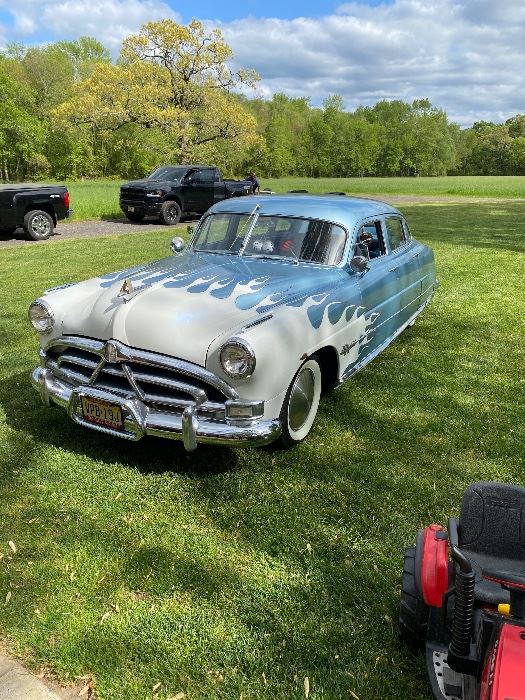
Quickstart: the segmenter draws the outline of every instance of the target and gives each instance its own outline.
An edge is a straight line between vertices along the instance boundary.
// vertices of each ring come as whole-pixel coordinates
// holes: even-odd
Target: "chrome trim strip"
[[[38,367],[33,370],[31,377],[32,386],[40,393],[43,402],[48,405],[52,402],[67,410],[74,422],[106,434],[130,440],[139,440],[144,434],[184,441],[186,449],[192,448],[194,439],[196,445],[201,443],[236,446],[261,446],[275,441],[281,433],[280,420],[260,421],[251,425],[235,425],[203,418],[197,418],[193,412],[195,405],[188,407],[186,415],[170,413],[149,409],[138,399],[123,399],[114,394],[87,386],[74,388],[56,377],[49,369]],[[116,403],[123,408],[125,431],[119,431],[83,420],[80,404],[81,395],[91,396],[110,403]]]
[[[360,362],[345,371],[336,384],[336,389],[340,386],[369,363],[383,350],[404,330],[409,326],[413,324],[418,315],[422,312],[431,300],[433,295],[431,293],[430,295],[417,310],[413,315],[382,343],[370,353]]]

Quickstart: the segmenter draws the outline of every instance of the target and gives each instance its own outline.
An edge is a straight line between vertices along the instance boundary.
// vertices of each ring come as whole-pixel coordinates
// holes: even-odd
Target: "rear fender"
[[[436,524],[432,524],[421,532],[418,542],[418,548],[421,548],[421,554],[416,558],[420,561],[419,578],[421,592],[425,601],[429,606],[441,608],[443,603],[443,596],[449,587],[448,540],[446,532],[442,526]]]
[[[489,649],[483,667],[481,682],[480,700],[525,700],[525,626],[504,622],[501,627],[494,643]]]

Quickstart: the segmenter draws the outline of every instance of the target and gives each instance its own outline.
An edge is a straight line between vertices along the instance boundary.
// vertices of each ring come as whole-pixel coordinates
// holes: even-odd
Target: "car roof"
[[[227,199],[213,206],[209,211],[213,213],[225,212],[236,213],[251,213],[257,204],[260,206],[259,213],[263,215],[290,216],[324,220],[340,224],[349,230],[353,229],[356,224],[364,218],[388,214],[401,214],[398,210],[388,204],[377,200],[343,196],[290,194],[288,195],[267,195],[239,197]]]

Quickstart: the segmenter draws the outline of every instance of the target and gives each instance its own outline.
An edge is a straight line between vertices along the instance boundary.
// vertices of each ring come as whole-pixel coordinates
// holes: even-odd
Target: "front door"
[[[215,176],[215,168],[201,168],[187,175],[185,179],[183,197],[184,195],[185,210],[197,213],[203,213],[213,205],[214,201],[214,194],[215,188],[214,184]]]
[[[361,296],[361,302],[367,323],[366,338],[361,350],[359,361],[378,350],[392,334],[398,326],[400,306],[399,293],[399,279],[396,273],[396,265],[389,254],[384,226],[383,217],[366,221],[358,229],[356,249],[355,254],[364,254],[369,257],[368,269],[359,275],[359,284]]]

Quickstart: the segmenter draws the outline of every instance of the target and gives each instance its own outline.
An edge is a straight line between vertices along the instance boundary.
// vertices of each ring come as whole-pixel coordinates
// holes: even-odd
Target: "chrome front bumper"
[[[195,449],[198,443],[217,444],[235,446],[261,446],[275,441],[281,433],[280,420],[222,422],[204,419],[197,416],[197,404],[186,408],[181,414],[164,412],[150,408],[137,398],[125,399],[112,393],[89,386],[72,387],[54,376],[49,369],[38,367],[33,370],[31,377],[32,385],[39,393],[43,403],[49,407],[52,402],[67,410],[70,417],[74,422],[89,428],[111,435],[130,440],[138,440],[145,435],[153,435],[182,441],[186,450],[190,451]],[[93,423],[83,417],[81,402],[82,396],[88,397],[120,406],[123,414],[124,430],[118,430]]]

